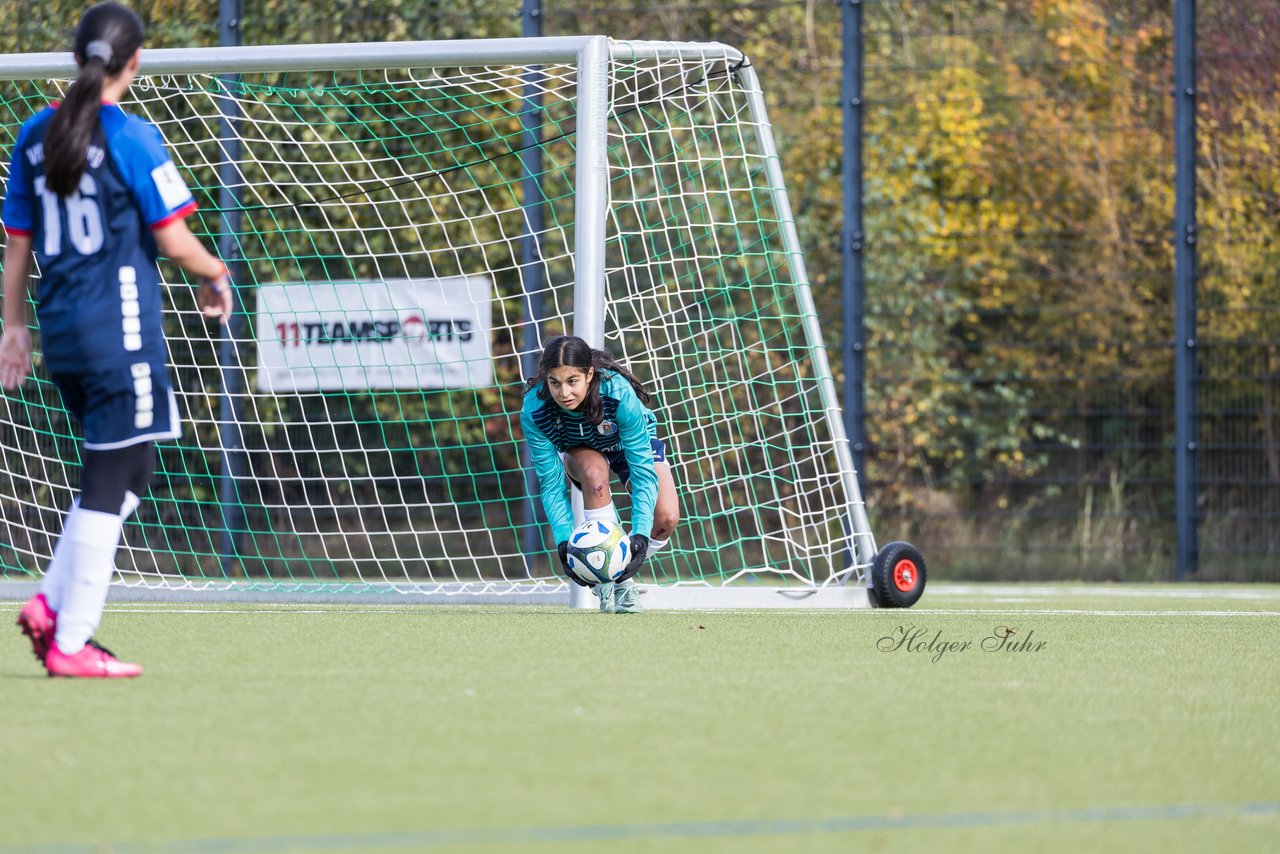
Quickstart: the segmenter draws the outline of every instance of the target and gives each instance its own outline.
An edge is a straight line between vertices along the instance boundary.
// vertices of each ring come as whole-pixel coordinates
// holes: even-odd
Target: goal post
[[[201,207],[190,225],[207,242],[232,247],[241,322],[224,329],[201,319],[182,274],[162,260],[172,371],[186,427],[182,439],[162,445],[155,485],[125,530],[116,584],[140,595],[331,598],[585,603],[552,566],[553,547],[520,461],[519,412],[527,344],[570,330],[629,364],[651,389],[680,496],[681,520],[668,547],[647,564],[642,576],[645,607],[865,607],[877,552],[853,464],[756,71],[738,51],[720,44],[615,41],[593,37],[151,50],[123,107],[156,123]],[[34,378],[0,407],[0,580],[31,583],[44,569],[80,476],[78,438],[38,357]],[[68,54],[0,55],[0,125],[10,150],[22,121],[63,92],[76,71]],[[533,317],[522,258],[531,204],[542,204],[545,224],[537,235],[541,315]],[[523,152],[528,126],[536,127],[541,174],[530,175]],[[531,527],[546,548],[530,557],[521,545]],[[543,191],[530,200],[521,189],[532,178]],[[536,80],[536,115],[525,98]]]

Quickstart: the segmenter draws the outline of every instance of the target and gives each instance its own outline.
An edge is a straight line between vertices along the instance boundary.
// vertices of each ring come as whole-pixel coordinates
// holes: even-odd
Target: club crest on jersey
[[[597,430],[602,436],[611,436],[617,434],[617,427],[616,423],[608,420],[604,420],[598,425]]]

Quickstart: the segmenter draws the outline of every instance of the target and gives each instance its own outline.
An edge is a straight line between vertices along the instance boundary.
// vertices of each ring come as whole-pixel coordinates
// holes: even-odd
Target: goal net
[[[228,261],[235,281],[239,315],[225,329],[200,317],[180,269],[162,260],[171,364],[184,422],[183,438],[161,445],[154,486],[125,530],[116,582],[141,588],[484,597],[506,601],[564,600],[567,596],[522,448],[519,418],[523,384],[545,339],[570,331],[608,349],[650,386],[680,496],[681,520],[669,546],[645,566],[646,604],[748,602],[756,590],[827,594],[825,601],[860,605],[866,567],[876,552],[857,487],[760,90],[748,61],[722,45],[616,42],[595,38],[149,51],[124,108],[157,124],[200,207],[191,228]],[[34,378],[1,405],[0,578],[31,581],[42,573],[79,482],[80,438],[42,367],[37,338]],[[21,122],[63,93],[75,70],[67,55],[0,56],[0,132],[11,150]]]

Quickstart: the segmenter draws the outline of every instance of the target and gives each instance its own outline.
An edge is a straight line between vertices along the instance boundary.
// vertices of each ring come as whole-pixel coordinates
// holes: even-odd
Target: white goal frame
[[[733,61],[738,82],[746,94],[781,231],[781,239],[790,264],[833,453],[846,499],[848,568],[818,586],[747,584],[717,586],[691,582],[644,586],[642,604],[648,609],[762,608],[869,608],[870,569],[877,551],[860,489],[776,148],[757,74],[739,51],[725,45],[664,42],[613,42],[605,36],[200,48],[147,50],[142,74],[146,76],[364,70],[392,67],[428,68],[502,64],[576,63],[578,110],[576,178],[574,189],[574,333],[598,348],[606,345],[606,225],[609,187],[608,136],[611,55],[618,50],[628,57],[720,56]],[[113,585],[113,598],[255,601],[388,601],[377,582],[364,585],[369,592],[331,593],[324,583],[297,582],[290,590],[258,591],[252,582],[195,579],[180,589],[130,581]],[[429,601],[457,603],[567,603],[575,607],[594,607],[595,601],[584,589],[565,583],[511,595],[521,584],[486,581],[473,590],[465,583],[426,584],[396,602]],[[0,56],[0,80],[67,80],[78,70],[68,52]],[[0,582],[0,598],[26,596],[35,588],[31,582]],[[401,592],[392,581],[386,590]]]

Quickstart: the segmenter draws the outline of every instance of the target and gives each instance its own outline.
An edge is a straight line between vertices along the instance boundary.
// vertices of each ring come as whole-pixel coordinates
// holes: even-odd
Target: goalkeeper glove
[[[564,575],[572,582],[580,586],[591,588],[596,586],[580,578],[571,571],[569,565],[569,557],[570,553],[574,553],[575,557],[585,562],[585,556],[579,548],[571,547],[567,541],[562,541],[557,546],[557,551]]]
[[[618,583],[626,581],[635,576],[639,571],[647,556],[650,540],[648,536],[632,533],[629,538],[632,554],[632,558],[618,578]]]

